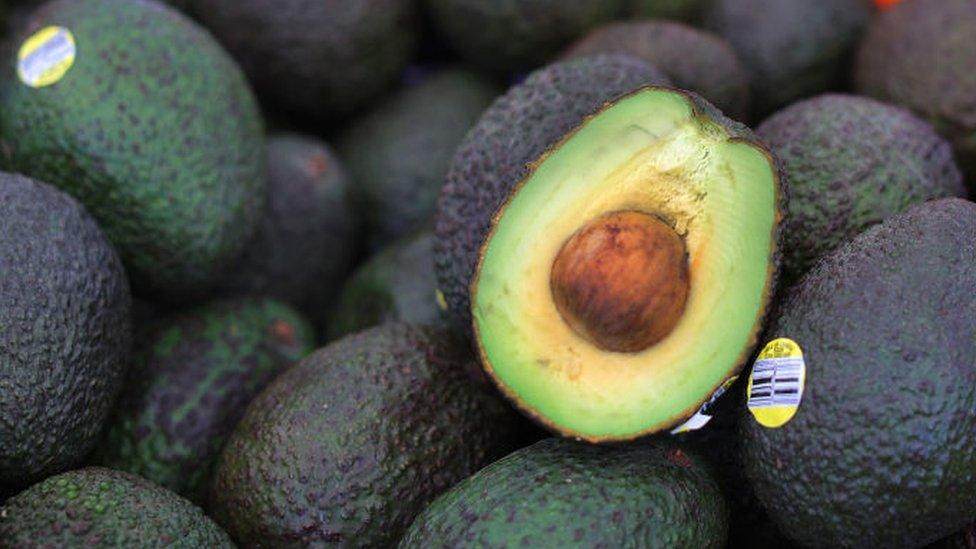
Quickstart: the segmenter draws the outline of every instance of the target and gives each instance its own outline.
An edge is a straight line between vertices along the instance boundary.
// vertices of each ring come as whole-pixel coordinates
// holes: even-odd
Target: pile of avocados
[[[976,202],[976,0],[6,0],[0,11],[0,547],[318,547],[481,548],[548,547],[721,548],[976,548]]]

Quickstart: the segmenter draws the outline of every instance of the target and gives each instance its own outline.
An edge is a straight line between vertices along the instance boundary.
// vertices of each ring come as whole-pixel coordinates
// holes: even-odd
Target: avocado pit
[[[562,317],[575,332],[601,349],[614,352],[635,353],[651,347],[669,334],[681,318],[686,304],[690,283],[687,253],[684,241],[673,228],[656,216],[636,211],[617,211],[600,217],[589,222],[566,241],[552,265],[550,284],[554,301]]]

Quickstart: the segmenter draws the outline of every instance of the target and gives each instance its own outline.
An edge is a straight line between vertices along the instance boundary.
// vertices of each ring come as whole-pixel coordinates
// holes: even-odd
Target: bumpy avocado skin
[[[711,0],[628,0],[629,5],[626,12],[632,16],[657,18],[683,21],[693,23],[698,21]]]
[[[492,82],[474,73],[457,69],[448,69],[430,76],[420,83],[395,95],[361,120],[355,122],[341,140],[340,151],[347,163],[354,181],[352,195],[364,219],[372,248],[377,248],[425,226],[434,215],[437,197],[458,144],[501,90]]]
[[[485,69],[500,71],[529,70],[546,63],[563,47],[592,28],[615,18],[621,11],[624,0],[423,0],[435,27],[445,39],[465,60]]]
[[[972,336],[976,327],[976,204],[956,198],[922,204],[869,229],[822,260],[786,297],[768,330],[768,338],[790,337],[800,344],[807,365],[805,390],[796,417],[779,429],[767,429],[745,412],[740,421],[744,467],[761,501],[786,535],[809,547],[919,547],[966,527],[976,509],[976,385],[976,339]]]
[[[515,187],[528,173],[527,164],[536,159],[587,116],[600,108],[604,103],[647,84],[669,84],[669,80],[655,68],[633,57],[618,55],[599,55],[559,62],[536,71],[493,103],[466,137],[456,152],[444,186],[441,191],[435,223],[435,258],[438,283],[449,307],[450,320],[460,333],[469,334],[470,328],[469,284],[476,268],[479,251],[490,226],[492,217]]]
[[[352,546],[389,546],[397,541],[416,515],[435,497],[506,451],[519,418],[482,384],[468,377],[466,364],[474,361],[466,347],[441,330],[392,323],[347,337],[316,352],[281,376],[254,400],[223,451],[211,493],[213,514],[241,545],[259,544],[300,546],[340,543]]]
[[[436,295],[436,279],[433,256],[434,238],[431,232],[423,232],[396,242],[371,258],[348,279],[338,300],[338,304],[327,325],[330,340],[387,322],[400,321],[423,325],[438,325],[444,320]]]
[[[134,473],[172,490],[195,502],[201,502],[215,461],[224,442],[242,416],[249,401],[279,374],[314,349],[313,330],[303,318],[289,307],[268,299],[239,299],[212,303],[160,323],[137,351],[136,358],[102,444],[97,453],[97,462],[105,466]]]
[[[853,50],[874,10],[870,0],[715,0],[706,12],[706,26],[732,44],[749,73],[752,84],[754,112],[761,117],[802,97],[813,95],[836,87],[847,75],[849,54]]]
[[[263,125],[254,99],[240,70],[210,35],[170,7],[146,0],[55,0],[33,13],[28,28],[14,39],[15,49],[32,33],[51,24],[69,28],[77,44],[76,61],[57,84],[37,89],[20,82],[13,61],[0,74],[0,141],[10,168],[61,187],[81,201],[98,221],[119,252],[137,289],[173,298],[203,293],[243,248],[264,205]]]
[[[733,119],[745,120],[749,112],[749,81],[748,74],[732,48],[725,40],[711,33],[672,21],[641,20],[611,23],[598,28],[574,44],[567,53],[567,58],[604,53],[630,54],[645,60],[665,73],[676,87],[693,91],[704,97]]]
[[[329,119],[346,115],[371,102],[394,84],[412,56],[416,39],[415,0],[275,0],[192,0],[194,12],[238,60],[264,99],[281,109],[304,118]]]
[[[220,284],[218,292],[224,296],[243,295],[270,296],[296,307],[315,321],[321,321],[322,315],[337,294],[344,278],[349,272],[356,251],[358,220],[347,197],[351,183],[346,169],[328,145],[314,138],[293,134],[275,134],[267,140],[267,204],[256,234]]]
[[[99,467],[89,467],[51,477],[8,500],[0,510],[0,539],[14,547],[131,547],[160,548],[235,547],[228,536],[197,507],[173,493],[135,475]]]
[[[403,548],[450,547],[512,547],[516,546],[581,547],[717,548],[725,546],[728,513],[719,489],[703,461],[665,439],[652,439],[637,445],[618,447],[597,447],[563,439],[547,439],[516,452],[482,470],[436,500],[413,524],[399,546]]]
[[[966,194],[961,175],[954,161],[951,145],[936,134],[932,127],[906,110],[858,96],[830,94],[796,103],[774,115],[757,128],[757,133],[781,161],[790,185],[789,220],[784,249],[784,276],[794,280],[808,270],[817,259],[849,240],[870,226],[917,203],[929,200]]]
[[[21,487],[76,465],[94,445],[122,384],[131,346],[131,294],[121,261],[93,219],[76,201],[53,187],[16,175],[0,173],[0,325],[0,488],[0,492]]]
[[[971,48],[976,41],[976,4],[968,0],[914,0],[899,3],[875,19],[859,48],[854,74],[856,88],[861,93],[908,107],[930,121],[942,135],[952,141],[959,161],[970,180],[976,180],[976,106],[972,99],[976,94],[976,72]]]

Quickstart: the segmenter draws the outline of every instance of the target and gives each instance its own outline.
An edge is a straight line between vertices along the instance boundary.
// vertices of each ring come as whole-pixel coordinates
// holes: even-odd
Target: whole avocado
[[[0,539],[14,547],[102,547],[195,548],[199,547],[230,548],[234,546],[227,534],[223,531],[197,507],[177,495],[142,478],[131,474],[98,467],[89,467],[51,477],[8,500],[0,509]]]
[[[849,240],[870,226],[917,203],[933,199],[966,195],[961,175],[954,161],[951,145],[936,134],[932,127],[906,110],[859,96],[828,94],[796,103],[777,113],[757,128],[756,133],[771,149],[783,165],[790,187],[788,228],[784,238],[784,276],[794,280],[809,269],[817,259]]]
[[[21,176],[0,172],[0,344],[0,492],[20,488],[42,478],[74,466],[82,460],[95,443],[122,384],[131,344],[131,295],[121,261],[93,219],[75,200],[53,187]]]
[[[598,55],[558,62],[533,72],[524,82],[515,86],[493,103],[466,137],[456,152],[444,186],[441,191],[435,223],[435,258],[438,283],[447,303],[451,322],[459,333],[470,333],[469,284],[475,269],[481,245],[496,211],[528,172],[527,165],[606,102],[647,84],[669,84],[670,80],[655,68],[636,58],[623,55]]]
[[[253,401],[222,453],[211,492],[213,515],[241,545],[322,545],[333,542],[351,546],[387,546],[395,544],[416,515],[439,494],[506,451],[520,419],[482,384],[469,378],[467,371],[476,369],[469,351],[446,331],[393,323],[352,335],[317,351],[281,376]]]
[[[10,168],[54,184],[73,195],[89,209],[119,251],[137,290],[169,297],[197,296],[215,283],[222,270],[242,250],[263,207],[263,129],[256,103],[240,70],[208,33],[168,6],[148,0],[53,0],[34,11],[28,26],[13,42],[18,45],[40,30],[54,24],[72,36],[77,53],[64,76],[53,84],[42,86],[20,73],[12,61],[0,73],[0,142]]]
[[[192,0],[194,12],[238,60],[264,99],[285,111],[306,118],[328,119],[347,115],[371,102],[393,85],[411,57],[416,39],[415,0],[278,0],[271,2],[260,0]]]
[[[639,444],[617,448],[591,446],[564,439],[547,439],[516,452],[483,469],[436,500],[413,524],[401,543],[400,548],[545,546],[550,547],[638,547],[678,549],[724,548],[728,524],[726,505],[704,461],[665,439],[651,439]]]
[[[821,260],[785,297],[768,329],[767,341],[786,336],[800,345],[806,366],[805,388],[795,418],[774,430],[761,425],[747,412],[740,419],[744,468],[760,500],[784,533],[807,547],[920,547],[964,528],[976,515],[976,363],[976,300],[976,203],[950,198],[918,205],[871,228]]]
[[[281,372],[314,349],[313,330],[300,315],[288,307],[269,299],[239,299],[211,303],[161,322],[142,343],[101,446],[97,451],[97,461],[102,465],[140,475],[197,503],[201,502],[215,462],[224,442],[242,416],[248,403]]]

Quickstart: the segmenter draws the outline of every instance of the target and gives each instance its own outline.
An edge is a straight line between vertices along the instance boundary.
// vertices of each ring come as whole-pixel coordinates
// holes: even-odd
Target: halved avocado
[[[690,417],[711,394],[738,371],[754,346],[778,274],[781,209],[780,172],[773,158],[747,128],[722,116],[715,108],[691,92],[647,86],[604,107],[537,160],[495,216],[471,286],[473,323],[484,366],[504,392],[524,411],[556,432],[594,442],[630,439],[671,427]]]

